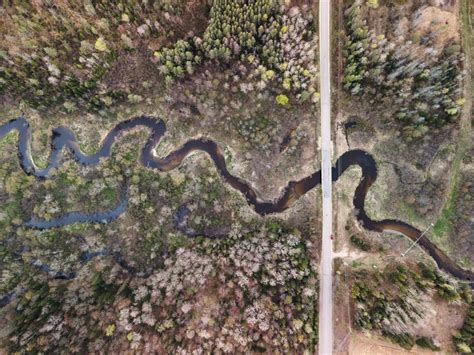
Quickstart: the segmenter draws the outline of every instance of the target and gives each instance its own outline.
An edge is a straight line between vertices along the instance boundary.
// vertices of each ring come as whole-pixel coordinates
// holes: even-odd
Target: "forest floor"
[[[450,35],[435,37],[441,42],[450,37],[462,38],[466,56],[463,90],[466,101],[458,122],[450,127],[441,128],[416,139],[407,139],[393,118],[395,108],[388,101],[383,105],[378,106],[365,97],[355,99],[343,89],[343,64],[344,26],[343,1],[338,1],[335,6],[334,27],[334,79],[338,88],[334,95],[334,112],[335,158],[350,149],[362,149],[374,156],[378,166],[378,179],[370,189],[366,199],[365,208],[370,218],[377,220],[388,218],[398,219],[423,230],[434,222],[435,226],[429,238],[461,266],[472,270],[474,263],[472,248],[472,218],[467,217],[472,200],[469,196],[473,186],[472,161],[469,157],[472,113],[471,56],[471,36],[472,6],[463,1],[440,5],[440,9],[423,10],[422,17],[430,13],[432,23],[436,23],[435,18],[440,11],[449,11]],[[367,232],[355,222],[352,200],[355,188],[361,175],[358,168],[351,168],[334,184],[335,210],[337,214],[335,251],[336,265],[341,265],[340,274],[335,275],[335,297],[340,305],[335,311],[335,349],[341,353],[408,353],[422,353],[419,347],[408,351],[370,332],[368,337],[354,327],[354,314],[357,309],[351,295],[352,276],[347,267],[355,271],[362,267],[375,270],[381,270],[390,265],[408,262],[431,262],[429,256],[420,248],[412,249],[407,258],[400,258],[400,254],[412,244],[409,239],[396,234]],[[438,319],[440,314],[450,321],[443,322],[443,326],[431,330],[428,316],[413,333],[430,336],[438,342],[444,350],[453,351],[450,333],[461,326],[465,311],[463,307],[453,309],[444,302],[436,302],[432,305]],[[369,27],[379,33],[390,27],[389,11],[381,1],[380,8],[367,10]],[[351,242],[352,235],[372,246],[370,251],[363,251]],[[400,12],[410,13],[412,2],[408,1]],[[396,34],[402,38],[409,35],[402,30]]]
[[[65,348],[72,352],[125,351],[176,353],[182,351],[214,351],[218,349],[234,352],[265,351],[272,352],[313,350],[317,339],[319,235],[319,191],[318,187],[296,200],[282,213],[261,217],[238,191],[225,182],[206,153],[192,152],[177,168],[165,173],[139,165],[137,158],[150,133],[141,127],[121,135],[112,149],[111,156],[90,167],[79,166],[66,152],[59,165],[46,180],[35,179],[24,174],[17,160],[16,132],[1,138],[0,171],[0,249],[1,351],[48,351]],[[272,10],[277,29],[295,49],[301,66],[292,75],[303,83],[298,94],[289,88],[278,69],[270,70],[251,53],[222,61],[205,58],[196,67],[167,85],[155,52],[173,43],[203,35],[209,25],[210,7],[207,1],[181,0],[158,9],[139,5],[103,7],[102,3],[80,5],[63,1],[56,9],[42,3],[31,4],[31,8],[8,8],[1,34],[5,40],[18,43],[2,50],[2,68],[25,80],[21,95],[14,90],[3,91],[0,103],[1,124],[24,115],[32,130],[31,154],[36,165],[43,168],[48,162],[54,129],[61,126],[72,129],[84,154],[95,153],[110,130],[122,121],[144,115],[165,121],[166,131],[153,152],[162,158],[194,138],[215,140],[224,153],[227,170],[253,187],[260,201],[275,201],[289,181],[302,179],[319,169],[317,130],[318,125],[317,74],[312,58],[317,57],[317,39],[314,32],[313,1],[289,1],[286,7]],[[32,217],[49,220],[73,211],[89,214],[114,208],[125,190],[128,197],[127,210],[118,218],[107,223],[81,223],[45,230],[34,230],[23,226]],[[86,79],[91,62],[95,82],[84,85],[94,88],[79,98],[84,86],[67,87],[68,98],[57,87],[73,74]],[[190,236],[175,226],[176,215],[183,206],[190,211],[183,222],[199,236]],[[46,67],[62,79],[52,77],[45,83],[41,65],[22,71],[35,58],[48,61]],[[55,37],[62,40],[52,41],[42,27],[49,21]],[[60,272],[75,275],[71,280],[56,277]],[[21,21],[21,17],[31,12],[31,21]],[[49,39],[51,48],[40,42]],[[278,95],[287,100],[279,104]],[[13,86],[21,80],[11,80]]]

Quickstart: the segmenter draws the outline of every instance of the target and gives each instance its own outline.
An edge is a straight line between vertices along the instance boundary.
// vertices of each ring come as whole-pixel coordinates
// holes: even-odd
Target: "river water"
[[[317,171],[301,180],[288,182],[281,195],[273,201],[262,201],[253,187],[242,179],[231,174],[226,167],[223,150],[216,142],[203,138],[190,140],[164,158],[154,156],[153,151],[166,131],[165,123],[161,120],[148,116],[139,116],[119,123],[107,134],[100,148],[95,154],[87,155],[80,150],[75,134],[67,127],[54,128],[51,146],[51,153],[46,167],[42,169],[37,168],[31,156],[31,129],[24,116],[14,119],[0,126],[0,138],[14,130],[18,130],[18,155],[21,167],[26,173],[41,179],[49,178],[51,170],[61,165],[61,156],[63,149],[69,150],[76,161],[83,165],[97,165],[100,159],[109,156],[113,145],[124,131],[139,127],[144,127],[150,129],[150,135],[141,150],[139,161],[145,167],[162,171],[169,171],[179,166],[184,159],[193,151],[202,151],[207,153],[225,182],[243,194],[247,201],[259,215],[264,215],[282,212],[288,208],[303,195],[321,183],[321,171]],[[369,189],[377,178],[377,166],[373,157],[363,150],[351,150],[342,154],[337,160],[332,170],[332,178],[335,182],[350,167],[357,164],[362,170],[362,176],[354,194],[353,203],[358,220],[366,230],[381,232],[390,230],[400,232],[415,241],[420,235],[421,231],[407,223],[394,219],[375,221],[368,216],[364,209],[365,199]],[[51,220],[42,220],[34,217],[25,223],[27,227],[39,229],[53,228],[69,224],[87,222],[104,223],[116,218],[126,210],[128,197],[124,192],[117,206],[108,211],[91,214],[72,212]],[[474,281],[474,273],[461,268],[424,235],[418,242],[431,256],[440,268],[462,280]],[[178,229],[186,231],[182,220],[189,213],[184,209],[175,213],[174,222]],[[189,230],[188,236],[196,236],[195,231]],[[123,261],[119,254],[113,258]]]

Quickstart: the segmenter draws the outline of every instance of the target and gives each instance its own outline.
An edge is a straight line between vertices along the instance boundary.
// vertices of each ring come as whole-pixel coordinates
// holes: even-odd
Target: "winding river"
[[[24,116],[14,119],[0,126],[0,138],[14,130],[18,131],[18,155],[22,169],[28,174],[42,179],[49,177],[51,170],[59,166],[63,149],[69,150],[77,162],[84,165],[97,165],[100,159],[109,156],[113,145],[124,131],[139,127],[147,127],[150,131],[150,135],[142,148],[139,160],[141,164],[151,169],[157,169],[164,172],[174,169],[193,151],[202,151],[207,153],[225,182],[242,193],[258,214],[263,215],[281,212],[288,208],[303,195],[321,183],[321,172],[317,171],[298,181],[289,181],[279,198],[272,201],[262,201],[252,186],[242,179],[231,174],[226,167],[223,150],[216,142],[203,138],[191,140],[164,158],[156,157],[152,152],[166,131],[165,122],[150,116],[140,116],[118,123],[105,137],[100,148],[95,154],[89,155],[84,154],[79,147],[75,134],[67,127],[54,128],[51,145],[51,151],[46,168],[40,169],[34,163],[31,156],[31,129]],[[369,189],[377,178],[377,169],[376,162],[370,154],[361,150],[351,150],[339,156],[332,170],[332,178],[335,182],[351,165],[358,165],[362,170],[362,177],[355,191],[353,203],[358,221],[368,230],[380,232],[387,231],[397,231],[416,241],[422,231],[404,222],[393,219],[388,219],[377,221],[370,219],[364,208],[365,199]],[[34,217],[25,224],[29,227],[40,229],[52,228],[79,222],[106,222],[116,218],[127,209],[127,197],[125,193],[116,207],[109,211],[92,214],[73,212],[52,220],[41,220]],[[460,267],[424,235],[418,242],[431,256],[440,268],[462,280],[474,281],[474,273]],[[178,213],[185,215],[188,213],[184,210]],[[181,224],[178,217],[174,224]],[[121,260],[120,255],[113,258]]]

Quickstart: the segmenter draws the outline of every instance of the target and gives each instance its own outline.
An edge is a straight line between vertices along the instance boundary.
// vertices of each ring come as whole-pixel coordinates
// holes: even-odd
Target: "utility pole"
[[[432,222],[428,227],[413,243],[404,253],[401,253],[401,257],[407,256],[406,255],[417,243],[434,225]]]

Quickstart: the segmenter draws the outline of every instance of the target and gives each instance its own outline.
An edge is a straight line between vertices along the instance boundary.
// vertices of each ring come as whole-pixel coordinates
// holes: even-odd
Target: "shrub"
[[[100,99],[104,93],[104,86],[97,90],[102,79],[109,70],[121,51],[132,46],[135,38],[138,34],[136,26],[145,22],[158,24],[162,13],[161,1],[150,4],[120,0],[112,4],[107,0],[80,2],[69,1],[55,2],[24,2],[16,4],[10,3],[2,7],[2,18],[4,22],[0,34],[0,93],[8,92],[34,108],[44,109],[55,105],[69,112],[74,111],[75,105],[95,111],[99,111],[103,109]],[[124,18],[128,21],[125,29],[117,30]],[[157,35],[157,29],[152,25],[150,31]],[[61,105],[67,101],[66,107]]]
[[[374,100],[381,102],[388,97],[393,100],[397,109],[395,115],[403,126],[413,126],[412,130],[407,130],[407,134],[417,137],[426,133],[429,129],[421,129],[413,130],[414,127],[438,126],[453,122],[459,117],[463,103],[461,81],[463,56],[458,45],[454,44],[437,53],[430,47],[426,47],[424,52],[433,54],[423,55],[413,49],[413,44],[409,41],[400,45],[389,42],[384,35],[377,36],[374,31],[368,29],[361,10],[361,1],[356,1],[345,10],[346,39],[343,49],[345,62],[343,82],[346,90],[352,95],[360,95],[367,94]],[[377,1],[369,0],[366,6],[377,7]],[[416,32],[413,37],[416,43]]]
[[[427,348],[433,351],[438,351],[441,349],[437,346],[436,346],[431,338],[425,337],[424,336],[416,339],[416,343],[419,347],[426,348]]]
[[[359,328],[378,331],[383,335],[389,338],[394,342],[407,349],[411,349],[416,342],[420,346],[434,350],[438,349],[433,340],[425,337],[415,338],[410,332],[410,325],[421,320],[426,308],[422,295],[429,291],[428,287],[429,283],[434,289],[439,290],[440,286],[436,284],[442,282],[443,286],[446,280],[441,275],[427,265],[420,263],[420,272],[415,268],[408,268],[401,264],[389,265],[382,271],[375,271],[364,269],[359,270],[353,274],[355,279],[351,289],[351,296],[355,304],[354,311],[354,324]],[[453,338],[456,344],[466,344],[473,348],[474,320],[474,309],[472,306],[466,318],[464,325]],[[447,289],[451,287],[442,286]]]
[[[415,342],[415,340],[413,336],[408,333],[397,333],[385,332],[385,334],[384,335],[388,337],[391,341],[399,345],[403,348],[409,350],[414,346]]]
[[[471,353],[474,348],[474,306],[472,303],[466,315],[463,325],[453,336],[453,341],[456,346],[457,350],[461,353]]]
[[[281,94],[275,97],[276,101],[279,105],[283,105],[283,106],[288,104],[289,100],[287,96],[283,94]]]
[[[202,59],[227,62],[238,59],[255,67],[263,82],[276,79],[285,90],[293,90],[301,101],[307,99],[315,90],[314,85],[317,74],[317,69],[314,63],[316,41],[313,35],[312,16],[310,11],[284,13],[279,1],[275,0],[236,1],[215,0],[212,5],[209,22],[202,39],[197,37],[186,40],[181,40],[171,47],[162,49],[154,53],[161,71],[170,78],[183,75],[184,71],[178,69],[179,73],[175,73],[177,67],[186,68],[186,72],[192,73],[195,65],[200,63]]]
[[[351,243],[353,244],[360,249],[364,251],[369,251],[371,248],[370,244],[367,243],[363,240],[355,235],[352,235],[350,238]]]
[[[450,301],[458,299],[460,296],[455,287],[449,283],[449,281],[444,277],[433,267],[431,267],[421,262],[417,264],[420,268],[423,277],[429,280],[433,283],[438,295],[443,299]],[[463,289],[461,286],[461,292]]]
[[[370,8],[377,9],[379,6],[379,0],[367,0],[367,4]]]

